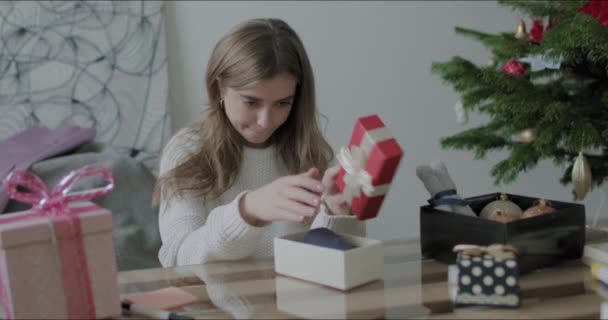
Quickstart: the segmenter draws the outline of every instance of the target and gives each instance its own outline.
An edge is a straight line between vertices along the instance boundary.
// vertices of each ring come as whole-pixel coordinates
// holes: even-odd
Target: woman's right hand
[[[324,190],[322,183],[315,178],[318,174],[318,169],[312,168],[308,172],[301,174],[287,176],[279,178],[274,181],[244,195],[240,201],[239,206],[243,219],[248,223],[255,226],[259,226],[272,221],[281,220],[285,220],[297,222],[301,222],[308,218],[313,217],[316,213],[321,201],[320,197]]]

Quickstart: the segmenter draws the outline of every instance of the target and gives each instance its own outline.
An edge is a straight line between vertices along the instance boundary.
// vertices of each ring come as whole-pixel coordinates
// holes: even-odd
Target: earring
[[[224,100],[222,99],[220,99],[219,104],[220,104],[220,108],[223,109],[224,109]]]

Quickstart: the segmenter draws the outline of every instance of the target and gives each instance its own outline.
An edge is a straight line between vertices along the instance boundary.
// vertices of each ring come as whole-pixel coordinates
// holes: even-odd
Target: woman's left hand
[[[326,170],[322,179],[322,184],[324,185],[325,189],[324,201],[327,207],[331,214],[336,215],[351,215],[351,207],[346,201],[342,192],[338,188],[336,184],[336,177],[340,169],[340,165],[338,164]]]

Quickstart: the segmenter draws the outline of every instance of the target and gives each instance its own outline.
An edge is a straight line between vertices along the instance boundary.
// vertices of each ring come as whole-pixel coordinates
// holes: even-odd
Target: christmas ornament
[[[587,160],[582,151],[580,151],[579,154],[574,163],[571,176],[575,191],[576,194],[579,199],[583,200],[590,189],[592,184],[592,179],[591,170]]]
[[[454,107],[458,124],[465,125],[468,121],[468,111],[464,108],[461,100],[458,100]]]
[[[489,67],[493,68],[494,67],[497,65],[497,61],[495,57],[493,57],[489,59],[486,65]]]
[[[520,215],[514,214],[506,213],[499,209],[497,209],[487,218],[490,220],[504,223],[508,223],[520,219]]]
[[[533,142],[536,138],[535,132],[531,129],[527,129],[520,132],[516,135],[514,136],[513,140],[523,143],[529,143]]]
[[[503,71],[510,74],[518,76],[524,76],[527,68],[527,65],[514,59],[512,59],[507,62],[503,67]]]
[[[588,2],[577,11],[586,13],[594,17],[600,21],[604,26],[608,27],[608,1],[604,0],[592,0]]]
[[[501,193],[498,200],[493,201],[485,205],[481,211],[479,217],[488,219],[495,211],[500,211],[503,215],[506,214],[521,216],[522,212],[520,207],[509,199],[506,193]]]
[[[527,209],[522,213],[521,218],[529,218],[541,215],[550,213],[555,212],[555,208],[551,206],[550,202],[544,199],[539,199],[534,202],[534,206],[531,207]]]
[[[536,44],[540,44],[543,38],[544,30],[544,25],[542,20],[538,19],[533,21],[533,25],[530,31],[529,43],[530,42]]]
[[[563,59],[563,55],[561,55],[557,58],[550,58],[546,55],[537,54],[539,55],[532,55],[517,59],[517,61],[526,63],[530,64],[530,70],[533,72],[540,71],[546,69],[559,70],[561,66]]]
[[[526,32],[526,26],[524,21],[522,20],[520,20],[520,22],[517,28],[517,30],[514,36],[516,39],[523,40],[527,39],[528,36]]]

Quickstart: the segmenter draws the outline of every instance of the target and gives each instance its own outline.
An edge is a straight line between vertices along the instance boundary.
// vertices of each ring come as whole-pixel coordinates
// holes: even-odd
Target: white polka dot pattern
[[[504,268],[500,267],[496,267],[494,270],[494,272],[497,278],[498,277],[503,277],[505,275],[505,271]]]
[[[506,278],[506,284],[510,286],[514,286],[517,283],[515,278],[512,276],[510,276]]]
[[[487,255],[483,257],[471,257],[460,253],[457,260],[458,276],[458,286],[455,301],[456,304],[469,305],[519,306],[520,301],[520,289],[518,283],[518,270],[516,261],[512,259],[503,260],[495,259],[491,256]]]
[[[472,291],[473,289],[473,293],[478,294],[480,294],[482,291],[482,287],[479,285],[474,285]]]
[[[481,276],[482,272],[481,268],[479,267],[473,267],[472,272],[473,275],[477,277]]]
[[[496,285],[494,289],[496,294],[499,295],[503,295],[505,291],[505,288],[501,285]]]

